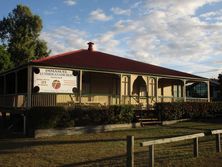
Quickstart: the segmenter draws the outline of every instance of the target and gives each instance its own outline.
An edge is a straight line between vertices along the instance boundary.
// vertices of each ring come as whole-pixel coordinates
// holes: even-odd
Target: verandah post
[[[158,86],[159,78],[160,77],[156,77],[156,102],[158,102],[158,90],[159,84]]]
[[[83,74],[82,70],[80,70],[79,77],[79,102],[80,106],[82,102],[82,72]]]
[[[120,84],[119,97],[119,103],[121,106],[122,102],[122,74],[118,75],[120,76]]]
[[[27,97],[26,106],[26,110],[29,110],[31,107],[32,91],[32,66],[29,66],[28,64],[27,71]],[[23,134],[26,135],[27,125],[26,126],[27,122],[26,117],[26,113],[24,113],[23,116]]]
[[[183,84],[184,82],[183,87],[183,92],[184,102],[186,102],[186,80],[183,80]]]
[[[127,136],[127,162],[126,166],[129,167],[134,167],[134,136]]]
[[[210,102],[210,81],[207,81],[207,93],[208,91],[207,96],[208,94],[207,98],[208,96],[208,102]]]

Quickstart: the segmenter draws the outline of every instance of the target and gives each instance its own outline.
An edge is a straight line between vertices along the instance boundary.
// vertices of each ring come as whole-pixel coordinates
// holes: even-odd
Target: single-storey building
[[[72,106],[77,104],[92,105],[107,105],[130,104],[141,106],[141,109],[151,109],[156,102],[194,101],[201,101],[210,102],[210,86],[209,79],[186,73],[125,58],[93,50],[93,42],[88,42],[88,49],[83,49],[38,59],[0,74],[0,102],[1,112],[15,111],[19,112],[25,109],[37,106]]]
[[[50,106],[72,106],[79,105],[100,106],[128,104],[138,106],[140,110],[151,110],[156,102],[175,102],[179,101],[200,102],[207,102],[211,101],[210,92],[210,80],[206,78],[201,77],[187,73],[145,63],[93,50],[93,42],[88,42],[88,48],[47,57],[31,61],[28,63],[14,68],[0,74],[0,114],[4,120],[7,113],[18,114],[23,116],[23,129],[26,134],[26,120],[25,111],[33,107]]]

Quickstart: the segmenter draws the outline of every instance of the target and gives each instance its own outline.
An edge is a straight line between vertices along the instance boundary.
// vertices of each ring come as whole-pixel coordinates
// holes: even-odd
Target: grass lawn
[[[167,126],[148,126],[144,128],[133,129],[129,130],[103,133],[66,136],[61,136],[42,139],[24,138],[13,138],[5,137],[2,133],[0,136],[0,166],[23,166],[27,167],[31,166],[35,166],[39,167],[44,166],[59,166],[63,167],[80,166],[125,166],[126,160],[126,135],[135,135],[135,166],[147,166],[148,154],[148,148],[139,147],[139,143],[143,141],[155,139],[189,134],[201,132],[213,129],[222,129],[222,123],[220,121],[211,123],[207,122],[185,122]],[[215,136],[208,136],[200,139],[199,148],[200,154],[199,158],[193,158],[192,147],[192,140],[168,144],[159,145],[155,146],[155,166],[173,166],[178,167],[182,166],[197,167],[204,166],[208,167],[213,166],[222,166],[222,153],[216,153],[215,148]]]

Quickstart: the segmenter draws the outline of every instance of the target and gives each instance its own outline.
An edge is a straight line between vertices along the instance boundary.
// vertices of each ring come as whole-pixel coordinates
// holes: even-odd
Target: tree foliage
[[[0,45],[0,72],[2,72],[11,68],[12,66],[12,62],[10,60],[10,55],[5,48],[5,47]]]
[[[26,6],[21,5],[17,5],[17,7],[5,17],[0,21],[0,35],[1,41],[11,55],[11,60],[15,66],[17,66],[28,62],[32,60],[47,56],[48,56],[49,52],[47,48],[46,42],[43,42],[45,41],[39,39],[40,33],[42,29],[42,22],[41,18],[37,15],[33,15],[30,9]]]

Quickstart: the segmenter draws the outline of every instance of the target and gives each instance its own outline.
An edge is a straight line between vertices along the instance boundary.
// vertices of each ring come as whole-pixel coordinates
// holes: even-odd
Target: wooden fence
[[[198,134],[194,134],[176,137],[160,139],[142,142],[140,144],[141,147],[149,147],[149,161],[148,166],[153,167],[154,167],[154,159],[155,161],[154,154],[154,146],[158,144],[172,143],[175,142],[193,139],[193,153],[194,157],[198,157],[199,151],[199,145],[198,140],[200,137],[204,137],[206,135],[203,133],[196,133]],[[134,167],[134,136],[127,136],[127,162],[126,166],[129,167]],[[217,152],[221,152],[221,145],[220,134],[222,134],[222,130],[212,130],[211,133],[211,135],[216,135],[216,150]]]
[[[221,135],[219,134],[222,134],[222,130],[215,130],[211,131],[212,136],[213,135],[216,135],[216,150],[217,152],[221,152],[221,142],[220,137]]]

